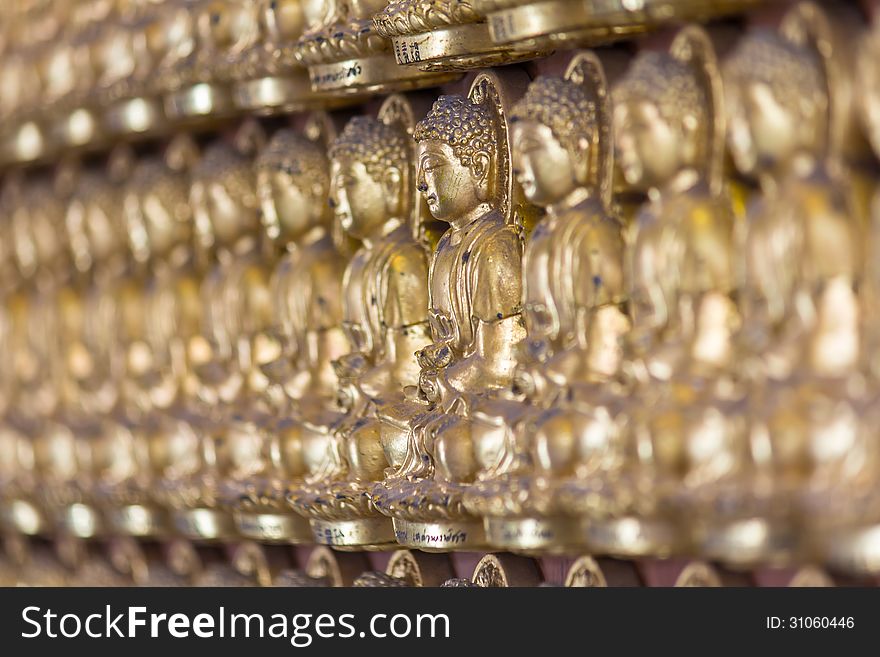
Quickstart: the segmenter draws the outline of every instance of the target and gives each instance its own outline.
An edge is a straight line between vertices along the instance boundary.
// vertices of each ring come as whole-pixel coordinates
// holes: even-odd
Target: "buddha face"
[[[514,167],[515,175],[528,201],[539,206],[549,206],[564,199],[579,186],[573,161],[569,151],[560,144],[548,126],[529,120],[515,121],[511,129]]]
[[[235,190],[241,186],[225,184],[230,176],[247,174],[243,171],[235,170],[228,170],[225,174],[215,178],[194,182],[192,191],[193,205],[208,218],[214,238],[219,244],[231,245],[251,231],[259,224],[256,200]]]
[[[777,163],[786,161],[797,152],[799,145],[799,119],[791,114],[779,101],[770,86],[762,82],[734,83],[726,85],[726,105],[728,113],[728,141],[732,157],[738,170],[746,174],[773,168]]]
[[[322,199],[321,189],[305,190],[301,187],[306,181],[293,176],[290,170],[282,166],[261,167],[258,173],[258,188],[263,208],[263,215],[268,232],[272,238],[296,242],[313,227],[320,224],[326,208],[326,201]]]
[[[646,99],[620,103],[615,106],[613,116],[616,159],[627,183],[635,189],[645,190],[663,185],[678,173],[690,160],[693,149],[692,142],[687,133],[692,132],[696,126],[695,117],[686,117],[681,126],[673,126],[661,112],[659,107],[652,101]]]
[[[482,202],[485,197],[485,182],[488,175],[488,160],[477,164],[481,167],[482,175],[478,178],[472,169],[463,165],[448,144],[434,140],[426,140],[418,143],[417,154],[418,171],[417,176],[417,188],[424,197],[432,216],[439,220],[452,223],[458,218],[466,215]]]
[[[345,231],[357,239],[365,239],[376,233],[393,215],[391,211],[392,200],[400,195],[400,173],[393,167],[388,167],[381,180],[377,180],[368,172],[364,163],[333,159],[331,166],[331,178],[330,201],[336,216]]]

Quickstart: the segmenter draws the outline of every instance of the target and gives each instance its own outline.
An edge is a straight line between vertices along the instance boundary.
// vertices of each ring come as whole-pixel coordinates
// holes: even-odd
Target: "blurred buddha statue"
[[[7,533],[31,535],[45,529],[47,520],[34,498],[37,474],[34,465],[34,440],[42,413],[52,410],[43,406],[33,409],[27,395],[37,388],[39,376],[48,378],[48,371],[41,369],[46,363],[36,347],[49,347],[31,342],[34,338],[28,331],[32,326],[30,314],[37,310],[33,260],[33,245],[26,231],[26,220],[22,219],[25,196],[25,182],[22,175],[13,173],[5,176],[0,194],[0,210],[3,222],[0,226],[0,248],[3,288],[0,346],[10,366],[2,370],[2,417],[0,427],[0,524]]]
[[[736,563],[787,561],[798,556],[798,529],[794,503],[808,481],[835,467],[857,442],[859,389],[853,377],[859,358],[859,307],[856,291],[862,272],[861,224],[851,206],[835,121],[840,116],[833,84],[838,72],[830,27],[824,14],[812,3],[800,3],[786,14],[777,32],[757,29],[742,40],[724,66],[727,107],[730,119],[728,139],[733,160],[740,172],[757,178],[762,192],[750,208],[741,249],[744,275],[741,290],[743,325],[733,356],[737,372],[749,390],[748,405],[738,411],[747,423],[739,439],[714,442],[717,453],[698,478],[706,525],[699,542],[708,556]],[[714,443],[707,440],[701,450]]]
[[[100,463],[98,489],[109,527],[117,534],[144,537],[162,536],[170,530],[164,507],[169,504],[160,483],[195,468],[198,450],[196,434],[204,422],[197,405],[197,388],[192,368],[201,352],[199,288],[203,269],[193,245],[193,217],[189,202],[189,174],[198,157],[196,147],[187,137],[176,137],[160,153],[143,158],[137,164],[124,191],[123,217],[131,252],[144,269],[139,290],[131,289],[121,299],[118,340],[121,353],[120,408],[106,444],[108,450]]]
[[[723,133],[719,77],[711,42],[701,28],[689,27],[679,31],[667,52],[647,51],[640,54],[613,89],[613,123],[616,158],[628,186],[648,197],[635,216],[625,259],[626,293],[618,292],[618,300],[628,297],[632,328],[628,331],[627,318],[611,306],[591,327],[600,339],[591,344],[604,358],[585,382],[574,385],[560,409],[551,409],[535,423],[531,452],[538,472],[553,485],[544,485],[547,513],[585,518],[582,537],[596,551],[615,554],[667,554],[679,548],[682,537],[667,499],[676,491],[686,464],[683,419],[701,386],[712,386],[725,364],[729,334],[735,327],[736,309],[732,299],[732,209],[721,188],[720,173]]]
[[[411,138],[415,123],[412,107],[402,96],[388,97],[375,117],[354,117],[331,146],[331,205],[343,229],[361,244],[346,269],[342,293],[343,322],[352,351],[335,362],[339,391],[338,402],[342,415],[331,425],[309,421],[308,451],[304,452],[305,475],[303,487],[289,497],[293,507],[311,519],[316,541],[333,545],[376,547],[395,541],[390,521],[372,507],[369,497],[370,488],[382,479],[389,464],[383,451],[377,410],[403,398],[404,387],[418,384],[419,369],[414,353],[430,342],[428,323],[428,255],[421,223],[424,218],[421,206],[416,202],[414,145]]]
[[[875,485],[880,460],[875,437],[878,415],[878,389],[880,335],[875,317],[880,303],[880,272],[877,267],[880,244],[880,193],[876,188],[864,237],[864,247],[859,249],[864,265],[858,290],[859,297],[858,318],[844,315],[841,323],[859,321],[860,340],[854,369],[858,374],[845,379],[846,387],[830,400],[844,395],[848,422],[839,424],[845,429],[833,442],[827,439],[814,442],[813,469],[803,502],[803,517],[811,556],[829,563],[833,568],[856,575],[872,575],[880,571],[880,544],[877,540],[877,527],[880,520],[880,504]],[[880,71],[875,57],[880,53],[880,29],[875,17],[874,25],[860,45],[855,80],[850,82],[859,91],[858,104],[863,130],[875,152],[880,152]]]
[[[234,109],[231,85],[244,58],[244,54],[259,34],[256,7],[254,0],[186,0],[182,6],[172,3],[167,12],[168,26],[180,30],[180,36],[169,52],[160,74],[167,92],[165,110],[173,119],[194,119],[227,115]]]
[[[160,130],[166,122],[161,98],[152,83],[163,58],[180,35],[180,30],[168,30],[164,18],[164,0],[117,0],[117,6],[113,16],[113,28],[105,28],[100,35],[98,47],[101,63],[101,75],[97,82],[99,101],[103,108],[103,121],[110,134],[145,134]]]
[[[342,323],[342,280],[349,253],[341,234],[335,227],[328,199],[330,180],[326,141],[333,131],[328,115],[318,113],[310,118],[302,132],[284,128],[275,134],[257,158],[257,187],[266,235],[284,250],[270,278],[271,327],[253,341],[254,377],[261,380],[263,415],[239,418],[230,437],[234,468],[223,498],[234,511],[240,534],[261,541],[310,542],[312,535],[307,521],[288,506],[286,499],[306,475],[309,459],[322,452],[320,443],[310,438],[309,427],[325,425],[337,417],[337,379],[332,363],[349,350]]]
[[[546,209],[546,215],[527,239],[523,263],[524,309],[527,338],[519,354],[514,382],[509,393],[477,404],[473,408],[471,470],[477,480],[465,498],[465,505],[474,515],[486,517],[486,533],[494,547],[560,549],[582,541],[579,523],[574,518],[563,518],[547,497],[557,480],[574,469],[581,436],[558,425],[544,448],[554,463],[546,470],[535,463],[531,454],[532,438],[540,425],[572,410],[569,400],[573,390],[599,384],[615,374],[620,357],[618,342],[630,324],[623,310],[623,227],[611,210],[612,141],[610,107],[602,65],[592,53],[580,53],[570,63],[564,77],[543,76],[534,81],[510,114],[514,171],[528,201]]]
[[[462,508],[462,495],[475,477],[471,430],[473,410],[480,400],[512,385],[518,346],[526,334],[522,314],[522,235],[515,219],[509,144],[505,118],[509,103],[526,86],[513,74],[506,80],[488,72],[475,78],[468,96],[441,96],[416,128],[418,174],[415,182],[435,219],[451,224],[436,246],[429,271],[428,303],[432,343],[419,351],[419,386],[403,399],[378,408],[382,446],[389,467],[384,480],[373,489],[373,504],[393,519],[398,542],[413,547],[464,549],[484,543],[482,522]]]
[[[456,77],[448,74],[428,74],[417,69],[398,65],[390,41],[377,30],[373,23],[372,16],[384,8],[386,0],[304,0],[302,5],[306,28],[296,46],[296,56],[303,65],[307,66],[313,90],[341,95],[367,93],[382,93],[419,87],[433,86]]]
[[[213,264],[203,279],[199,293],[201,300],[200,334],[191,342],[189,354],[192,380],[197,397],[189,400],[191,420],[199,448],[185,461],[189,467],[167,473],[161,488],[174,512],[177,530],[191,539],[216,539],[235,531],[231,515],[218,509],[220,486],[235,462],[226,430],[242,402],[250,403],[251,338],[266,327],[272,316],[267,282],[272,260],[262,237],[253,158],[262,141],[262,130],[257,124],[247,121],[240,125],[232,139],[220,138],[208,147],[194,169],[190,200],[202,243],[213,250]]]
[[[256,5],[259,35],[250,45],[237,72],[235,99],[237,106],[243,109],[264,112],[295,111],[310,107],[325,99],[311,88],[307,69],[296,59],[296,44],[307,27],[309,5],[308,0],[256,0]]]

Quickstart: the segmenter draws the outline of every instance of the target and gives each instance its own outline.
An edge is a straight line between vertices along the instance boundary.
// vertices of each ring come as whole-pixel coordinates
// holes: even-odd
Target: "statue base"
[[[548,518],[528,517],[487,517],[484,521],[485,533],[488,544],[494,548],[519,552],[564,553],[584,546],[584,527],[578,518],[552,517]]]
[[[489,23],[471,23],[432,30],[424,33],[396,36],[392,38],[395,59],[398,65],[415,67],[420,70],[429,72],[462,71],[511,63],[522,60],[539,57],[548,53],[539,51],[533,52],[513,51],[505,44],[493,43]]]
[[[549,1],[512,7],[491,13],[487,18],[492,41],[497,44],[512,45],[516,47],[551,48],[564,44],[569,45],[586,44],[593,46],[647,31],[650,27],[645,21],[645,12],[627,10],[621,0],[608,0],[598,2],[594,0],[582,0],[576,3],[569,0],[549,0]]]
[[[243,511],[235,511],[234,516],[234,521],[239,534],[243,537],[262,542],[270,542],[296,544],[311,543],[313,539],[312,531],[308,520],[298,515],[290,513]]]
[[[173,511],[173,526],[179,535],[194,541],[211,541],[231,539],[237,537],[236,527],[231,515],[214,509],[206,508],[193,508],[191,509],[181,509]]]
[[[784,566],[790,564],[799,552],[797,534],[789,522],[779,518],[764,518],[755,516],[733,520],[724,523],[714,524],[701,531],[697,541],[700,552],[708,559],[719,561],[734,567],[746,567],[758,564],[770,566]]]
[[[317,544],[331,546],[340,550],[385,550],[397,546],[394,529],[390,520],[384,517],[375,517],[344,520],[333,520],[313,519],[309,520],[313,539]]]
[[[92,506],[82,503],[74,503],[61,509],[56,518],[56,524],[63,533],[78,538],[88,539],[93,538],[101,532],[102,526],[102,520],[99,513]]]
[[[592,553],[631,558],[647,556],[668,557],[682,550],[682,535],[674,524],[664,519],[626,516],[618,518],[587,521],[585,525],[586,542]]]
[[[152,134],[161,131],[167,122],[162,103],[158,99],[146,97],[137,97],[123,100],[113,104],[104,111],[103,122],[106,130],[113,135],[119,136]]]
[[[136,537],[152,537],[166,535],[168,528],[167,520],[162,510],[139,504],[131,504],[108,510],[106,514],[108,526],[113,533]]]
[[[19,499],[14,499],[3,503],[0,507],[0,528],[10,532],[31,536],[38,535],[46,531],[47,527],[44,517],[36,505],[27,500]]]
[[[270,76],[243,81],[236,84],[233,90],[233,100],[237,109],[263,115],[267,115],[308,110],[319,105],[326,106],[326,99],[312,90],[307,72],[304,70],[284,76]]]
[[[164,110],[169,119],[183,121],[210,118],[221,118],[233,114],[235,110],[231,93],[229,88],[223,85],[207,83],[199,83],[168,94],[164,100]]]
[[[323,64],[310,65],[308,70],[312,89],[320,93],[331,93],[335,95],[370,93],[386,93],[433,86],[454,80],[458,76],[447,74],[430,75],[416,68],[399,66],[390,53],[382,53],[373,56]]]
[[[472,550],[485,548],[488,544],[482,520],[447,520],[432,522],[405,520],[395,518],[393,521],[394,533],[397,543],[405,547],[416,548],[426,551]]]

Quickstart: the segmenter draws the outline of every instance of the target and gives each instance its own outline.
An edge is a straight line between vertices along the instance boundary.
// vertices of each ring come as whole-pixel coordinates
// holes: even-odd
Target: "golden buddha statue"
[[[561,517],[547,497],[555,482],[544,476],[562,473],[537,469],[530,453],[532,436],[545,421],[553,422],[562,409],[571,390],[604,381],[615,373],[620,356],[616,344],[630,323],[623,311],[623,228],[611,209],[611,179],[613,162],[610,108],[602,65],[591,52],[575,55],[564,77],[543,76],[534,81],[510,114],[514,170],[527,200],[547,210],[527,240],[523,262],[524,310],[527,338],[520,353],[514,385],[508,394],[476,404],[472,410],[472,468],[477,480],[463,499],[466,507],[474,516],[485,517],[487,538],[493,547],[560,549],[583,541],[578,520]],[[564,454],[573,460],[579,435],[559,430],[552,437],[553,443],[545,446],[556,460]],[[560,460],[553,469],[571,465]]]
[[[429,315],[433,342],[418,352],[420,371],[418,388],[409,390],[406,398],[378,408],[383,451],[389,467],[384,480],[373,488],[372,503],[384,514],[392,517],[398,542],[409,547],[466,549],[484,542],[482,522],[464,511],[461,497],[475,476],[471,434],[472,410],[480,398],[511,386],[518,343],[526,336],[522,315],[521,228],[516,225],[506,116],[509,102],[526,86],[513,72],[506,80],[491,72],[478,75],[467,96],[442,96],[416,128],[418,174],[415,182],[435,219],[451,224],[436,247],[429,271]]]
[[[844,398],[843,410],[848,413],[849,422],[840,424],[847,430],[833,440],[816,441],[815,446],[824,448],[813,461],[814,467],[802,502],[803,530],[807,535],[808,554],[841,571],[857,575],[873,575],[880,571],[880,545],[877,540],[877,524],[880,519],[880,506],[874,486],[880,461],[874,438],[877,415],[878,343],[875,315],[880,299],[880,274],[877,270],[877,249],[880,242],[880,192],[875,188],[868,223],[864,232],[864,247],[859,249],[863,264],[858,291],[858,316],[845,315],[847,329],[857,320],[860,340],[851,371],[844,370],[846,388],[830,399]],[[850,82],[859,92],[857,102],[863,130],[875,152],[880,152],[880,96],[880,71],[874,58],[880,50],[880,31],[875,23],[860,45],[855,79]]]
[[[254,40],[244,60],[234,92],[236,105],[241,109],[263,112],[291,112],[311,107],[326,99],[312,90],[306,68],[296,59],[296,44],[307,26],[308,10],[306,0],[257,0],[258,18],[260,37]]]
[[[371,506],[369,491],[388,466],[382,447],[377,409],[402,399],[404,387],[417,385],[419,369],[414,353],[430,342],[428,324],[428,255],[421,224],[423,212],[415,197],[415,158],[411,137],[415,122],[410,104],[401,96],[391,96],[382,104],[377,117],[354,117],[331,146],[331,205],[344,230],[361,244],[346,269],[342,292],[344,325],[352,351],[334,363],[339,387],[338,404],[342,415],[327,425],[309,421],[312,447],[304,455],[306,470],[303,486],[289,495],[291,506],[310,518],[316,541],[331,545],[374,547],[394,543],[392,524]]]
[[[95,92],[106,62],[101,56],[102,31],[107,29],[105,22],[110,18],[115,4],[114,0],[84,0],[73,4],[69,19],[65,24],[59,39],[54,41],[48,46],[49,56],[46,62],[44,96],[41,100],[51,107],[48,122],[53,137],[62,147],[80,147],[94,143],[103,138],[103,127]]]
[[[165,16],[167,28],[179,30],[179,37],[166,54],[165,60],[158,74],[166,91],[165,110],[171,119],[181,120],[223,116],[234,110],[231,86],[235,76],[235,66],[243,53],[256,36],[256,15],[252,0],[185,0],[182,4],[170,3]]]
[[[193,539],[215,539],[235,532],[232,517],[218,508],[221,483],[235,465],[234,449],[242,447],[240,442],[228,440],[226,429],[238,409],[238,402],[252,400],[248,387],[252,353],[250,339],[270,323],[271,313],[268,291],[268,271],[272,263],[260,234],[260,216],[252,154],[258,151],[263,132],[257,124],[245,121],[239,128],[232,144],[221,138],[208,148],[194,169],[190,200],[202,241],[213,246],[215,262],[203,280],[200,291],[202,312],[200,336],[191,345],[191,365],[197,399],[190,399],[192,429],[197,436],[198,450],[186,460],[188,469],[173,473],[163,481],[162,488],[167,503],[175,509],[173,514],[178,532]]]
[[[124,190],[124,220],[131,252],[146,270],[126,286],[118,316],[121,379],[118,383],[122,407],[117,409],[107,452],[117,458],[103,458],[97,473],[98,496],[108,525],[114,533],[125,536],[153,537],[166,535],[170,528],[163,506],[166,501],[158,484],[172,471],[190,468],[197,450],[194,427],[198,427],[192,401],[196,396],[191,374],[192,354],[199,352],[200,303],[198,295],[202,272],[192,245],[193,219],[189,199],[189,172],[198,156],[194,144],[184,136],[171,141],[161,153],[139,160]]]
[[[269,292],[273,312],[271,326],[254,340],[255,376],[263,381],[261,392],[257,390],[264,413],[238,418],[228,441],[242,445],[235,453],[232,477],[225,487],[224,502],[234,511],[237,528],[243,536],[259,540],[295,543],[311,541],[312,533],[307,521],[286,504],[288,492],[295,489],[306,472],[306,462],[314,449],[302,428],[321,424],[324,417],[335,417],[337,382],[332,363],[349,350],[342,326],[342,279],[348,259],[347,249],[334,225],[328,200],[330,181],[326,142],[332,131],[329,116],[318,114],[311,117],[302,133],[286,128],[276,133],[257,159],[257,184],[267,236],[285,249],[270,277]]]
[[[13,217],[16,245],[20,259],[32,273],[33,281],[23,318],[23,329],[26,333],[22,363],[27,369],[34,368],[29,374],[23,372],[20,380],[21,392],[28,394],[21,410],[31,423],[31,450],[21,454],[25,459],[19,466],[33,473],[31,496],[47,520],[65,533],[89,536],[96,530],[98,516],[94,509],[84,503],[79,476],[88,462],[90,443],[78,441],[79,431],[86,424],[79,402],[77,382],[91,362],[82,342],[84,331],[84,307],[87,277],[73,270],[72,245],[65,223],[65,209],[59,181],[48,177],[33,178],[27,185],[22,206]],[[89,430],[82,434],[92,436]]]
[[[161,11],[164,0],[119,0],[112,27],[104,29],[100,36],[99,52],[102,72],[97,84],[104,125],[108,132],[114,135],[149,134],[162,129],[166,121],[161,98],[151,86],[152,79],[173,38],[164,28]]]
[[[688,412],[689,391],[705,376],[713,383],[712,359],[723,359],[723,328],[737,316],[731,298],[732,209],[719,184],[723,131],[719,78],[711,43],[701,28],[688,27],[678,33],[667,52],[647,51],[639,55],[613,89],[613,128],[618,164],[628,186],[647,195],[647,202],[637,211],[625,257],[617,265],[626,272],[626,293],[619,289],[598,306],[585,341],[594,365],[568,388],[567,395],[526,427],[533,435],[527,443],[537,476],[533,495],[542,512],[552,518],[583,518],[580,539],[597,552],[628,555],[667,554],[679,547],[682,538],[667,499],[676,489],[685,461],[684,439],[674,428]],[[628,298],[632,327],[618,304]],[[569,524],[568,541],[579,541]]]
[[[0,196],[0,212],[3,218],[0,235],[0,247],[2,251],[3,297],[0,345],[10,367],[4,369],[2,379],[2,420],[0,424],[0,516],[0,526],[11,534],[33,535],[45,529],[47,520],[33,497],[36,485],[33,458],[33,439],[38,429],[38,419],[45,407],[32,408],[25,394],[35,388],[40,377],[48,374],[40,368],[45,364],[29,331],[31,313],[35,311],[35,288],[32,243],[26,231],[26,220],[22,222],[22,205],[24,198],[24,181],[21,175],[9,174],[5,178]]]
[[[835,51],[827,18],[813,3],[800,3],[786,14],[778,31],[756,30],[741,41],[724,66],[731,155],[740,173],[758,179],[762,194],[750,208],[741,251],[744,262],[741,301],[743,324],[733,362],[749,393],[748,403],[736,411],[746,425],[735,439],[718,441],[700,476],[694,495],[702,498],[704,527],[699,533],[700,547],[708,556],[740,564],[756,562],[787,562],[802,555],[795,502],[802,497],[809,482],[818,483],[839,466],[859,439],[858,405],[861,393],[854,377],[859,357],[859,307],[856,290],[862,271],[861,231],[839,155],[834,65]]]
[[[427,71],[446,71],[465,70],[510,63],[522,59],[534,58],[542,54],[540,50],[513,50],[506,45],[494,42],[490,35],[490,26],[478,3],[467,0],[390,0],[385,8],[373,16],[373,25],[380,36],[390,39],[397,63],[404,66],[412,66]]]
[[[390,41],[378,32],[372,21],[372,16],[384,8],[386,0],[351,0],[347,2],[340,0],[307,0],[302,4],[306,29],[296,45],[296,58],[308,68],[312,87],[317,92],[328,92],[338,95],[369,93],[382,93],[440,84],[456,77],[448,74],[427,74],[415,68],[398,66]]]

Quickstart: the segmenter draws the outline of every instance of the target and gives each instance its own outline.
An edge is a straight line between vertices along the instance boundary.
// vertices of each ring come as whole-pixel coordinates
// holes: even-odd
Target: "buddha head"
[[[755,174],[772,170],[801,154],[820,156],[827,145],[829,99],[821,61],[817,52],[790,42],[770,30],[757,30],[742,40],[723,66],[725,101],[728,113],[728,144],[736,166],[743,174]]]
[[[176,172],[159,159],[150,159],[142,162],[135,171],[125,201],[129,233],[133,240],[139,235],[145,242],[145,246],[152,258],[161,260],[179,245],[189,243],[192,235],[192,212],[189,202],[189,188],[186,177]]]
[[[67,221],[68,227],[75,250],[74,257],[81,262],[87,250],[95,264],[105,262],[112,257],[122,254],[128,243],[123,216],[123,196],[118,186],[108,179],[105,170],[87,171],[82,175],[73,198],[68,207]],[[84,241],[86,245],[76,245],[80,241]]]
[[[310,21],[319,22],[318,18],[310,18],[310,12],[314,13],[317,11],[320,17],[324,3],[313,0],[261,0],[261,19],[271,41],[276,43],[295,42],[302,34]],[[322,7],[314,7],[310,5],[319,5]]]
[[[433,218],[450,223],[467,215],[481,205],[490,201],[492,172],[498,146],[496,142],[497,137],[493,119],[484,107],[463,96],[443,95],[436,101],[428,115],[417,124],[414,136],[417,142],[417,189],[423,194]]]
[[[213,243],[221,247],[230,247],[245,236],[255,234],[260,228],[260,215],[256,192],[254,167],[250,158],[230,143],[220,141],[209,147],[195,169],[190,194],[190,198],[200,236],[205,244]]]
[[[69,264],[70,254],[70,245],[65,224],[65,209],[54,189],[51,181],[47,179],[36,179],[28,183],[25,189],[24,203],[13,216],[13,225],[16,242],[17,257],[26,270],[36,268],[63,270]]]
[[[298,241],[315,226],[329,226],[328,196],[330,184],[328,159],[323,147],[318,143],[290,129],[284,129],[277,132],[257,159],[257,189],[261,205],[264,225],[270,238],[285,243]]]
[[[613,88],[613,121],[616,160],[627,184],[640,191],[661,187],[685,169],[699,167],[708,147],[712,119],[711,100],[694,66],[667,52],[642,52],[635,60],[624,77]]]
[[[404,215],[410,205],[410,183],[411,157],[407,134],[400,128],[370,117],[360,116],[352,119],[333,143],[330,150],[331,168],[330,202],[343,229],[354,238],[367,239],[378,232],[392,218],[405,219]]]
[[[589,163],[594,136],[598,130],[595,101],[589,98],[583,86],[557,76],[542,76],[531,83],[525,96],[515,105],[511,114],[511,137],[515,175],[528,201],[540,206],[549,206],[566,199],[574,190],[591,185]]]

